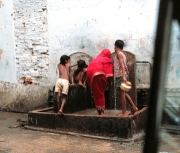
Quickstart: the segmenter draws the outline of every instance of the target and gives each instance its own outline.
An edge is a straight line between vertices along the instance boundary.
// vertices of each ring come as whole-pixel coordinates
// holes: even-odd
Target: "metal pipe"
[[[150,70],[152,70],[152,66],[150,62],[148,61],[136,61],[136,63],[149,63],[150,66]]]

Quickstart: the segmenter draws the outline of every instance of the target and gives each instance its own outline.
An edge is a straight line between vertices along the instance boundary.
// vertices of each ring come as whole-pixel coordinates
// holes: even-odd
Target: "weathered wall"
[[[44,108],[46,104],[48,96],[48,93],[49,89],[45,88],[35,85],[30,85],[18,84],[6,82],[1,82],[0,80],[0,110],[4,110],[18,112],[26,112],[39,108]]]
[[[169,58],[167,70],[166,81],[165,86],[166,84],[166,88],[179,88],[180,90],[180,28],[178,22],[174,21],[172,25],[171,36],[170,44],[169,48],[170,50],[169,54]]]
[[[123,39],[126,45],[124,49],[136,54],[136,61],[148,61],[152,63],[155,34],[159,0],[132,0],[128,1],[124,0],[117,0],[113,1],[109,0],[104,1],[98,0],[86,1],[86,3],[82,0],[69,1],[49,0],[34,0],[30,1],[8,0],[0,0],[0,80],[10,82],[21,82],[21,78],[25,76],[32,78],[33,83],[42,86],[53,86],[58,76],[56,72],[56,67],[59,62],[60,55],[67,54],[69,55],[76,52],[82,52],[86,53],[92,57],[95,57],[103,48],[107,47],[113,52],[114,41],[117,39]],[[179,49],[179,26],[174,21],[173,25],[172,32],[170,60],[168,68],[166,86],[168,88],[179,88],[178,84],[180,84],[180,64],[179,60],[180,56]],[[137,83],[141,85],[144,84],[149,84],[149,73],[147,65],[143,68],[141,64],[137,64],[137,78]],[[146,75],[145,79],[143,80],[141,73]]]
[[[49,77],[50,79],[49,70],[49,62],[50,64],[49,58],[48,41],[47,18],[47,13],[46,0],[38,0],[24,1],[14,0],[14,28],[15,46],[16,62],[17,72],[16,70],[17,81],[20,82],[22,77],[29,77],[31,78],[33,83],[41,86],[42,85],[48,86],[49,84]]]
[[[51,75],[50,81],[52,85],[55,81],[57,77],[55,72],[55,68],[59,61],[59,57],[63,54],[67,54],[69,55],[75,52],[84,52],[94,57],[105,47],[109,48],[113,53],[114,49],[114,43],[116,39],[123,39],[126,45],[124,49],[131,52],[136,55],[136,59],[142,61],[146,60],[152,62],[153,52],[153,45],[155,33],[156,26],[156,22],[158,10],[158,0],[144,0],[146,1],[138,0],[129,0],[131,1],[123,0],[114,0],[113,2],[110,0],[103,1],[99,0],[93,0],[84,2],[83,0],[67,1],[51,0],[47,0],[48,16],[49,45],[50,59],[51,62],[49,71]]]
[[[60,55],[66,54],[70,55],[76,52],[84,52],[94,58],[104,47],[109,48],[113,53],[114,47],[114,41],[117,39],[121,39],[125,41],[125,50],[135,53],[137,61],[147,61],[153,64],[153,53],[157,19],[158,12],[159,0],[113,0],[113,2],[110,0],[103,1],[99,0],[93,0],[84,2],[84,0],[33,0],[29,1],[9,0],[0,0],[0,81],[15,83],[22,83],[21,77],[30,77],[34,84],[42,86],[53,86],[55,83],[58,76],[56,72],[56,67],[59,62]],[[167,80],[165,83],[165,87],[173,92],[174,88],[178,94],[179,93],[180,75],[180,51],[180,40],[179,27],[177,23],[173,21],[172,34],[168,67],[167,74]],[[142,64],[137,64],[137,87],[148,87],[150,76],[148,64],[142,66]]]
[[[125,48],[136,55],[137,60],[147,60],[151,62],[153,46],[154,33],[156,22],[157,11],[158,5],[158,1],[149,2],[149,1],[138,3],[135,1],[128,2],[124,1],[114,1],[114,4],[109,0],[105,2],[99,1],[87,1],[84,5],[84,1],[60,1],[54,0],[45,2],[44,0],[39,1],[35,0],[29,1],[20,1],[16,0],[12,1],[5,1],[1,0],[0,16],[1,20],[0,39],[0,80],[10,82],[22,82],[21,77],[30,77],[34,84],[46,86],[53,86],[58,76],[56,72],[56,67],[62,54],[67,54],[69,55],[75,52],[84,52],[94,57],[105,47],[110,48],[113,53],[113,43],[118,38],[125,40],[126,45]],[[138,78],[142,78],[139,74]],[[150,82],[146,80],[146,84]],[[143,81],[145,80],[139,79],[137,79]]]
[[[0,81],[6,81],[13,82],[13,83],[17,82],[16,77],[15,60],[14,43],[14,39],[13,35],[14,35],[13,29],[14,31],[13,18],[13,0],[0,0]]]

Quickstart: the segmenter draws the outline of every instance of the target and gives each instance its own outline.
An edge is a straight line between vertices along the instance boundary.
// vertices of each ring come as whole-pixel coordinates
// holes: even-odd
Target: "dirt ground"
[[[74,136],[62,134],[50,133],[52,132],[36,131],[23,128],[27,123],[28,115],[26,114],[15,113],[5,112],[0,111],[0,153],[102,153],[100,152],[107,153],[142,153],[144,141],[143,140],[135,142],[125,142],[113,141],[101,140],[93,138],[87,138],[79,136]],[[180,135],[171,135],[162,131],[161,136],[161,140],[159,144],[159,153],[180,153]]]

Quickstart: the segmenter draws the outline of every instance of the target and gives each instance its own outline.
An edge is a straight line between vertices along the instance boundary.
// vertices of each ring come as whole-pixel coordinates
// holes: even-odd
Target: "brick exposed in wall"
[[[17,74],[17,80],[19,83],[22,82],[21,78],[24,77],[29,77],[31,78],[33,83],[39,85],[43,85],[48,86],[49,84],[49,72],[48,74],[49,66],[49,61],[48,38],[48,31],[47,12],[46,1],[44,0],[37,0],[25,1],[14,0],[14,27],[15,45],[16,67],[17,71],[16,76]]]

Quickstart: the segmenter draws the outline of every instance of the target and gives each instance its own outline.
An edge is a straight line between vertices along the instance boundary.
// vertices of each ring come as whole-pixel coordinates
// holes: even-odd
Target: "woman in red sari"
[[[108,83],[108,77],[113,77],[113,66],[111,58],[111,53],[109,49],[103,49],[99,55],[91,61],[89,65],[88,65],[86,77],[87,78],[87,82],[93,94],[94,98],[94,102],[97,109],[99,115],[108,115],[104,112],[105,106],[105,98],[104,93],[107,87]]]

